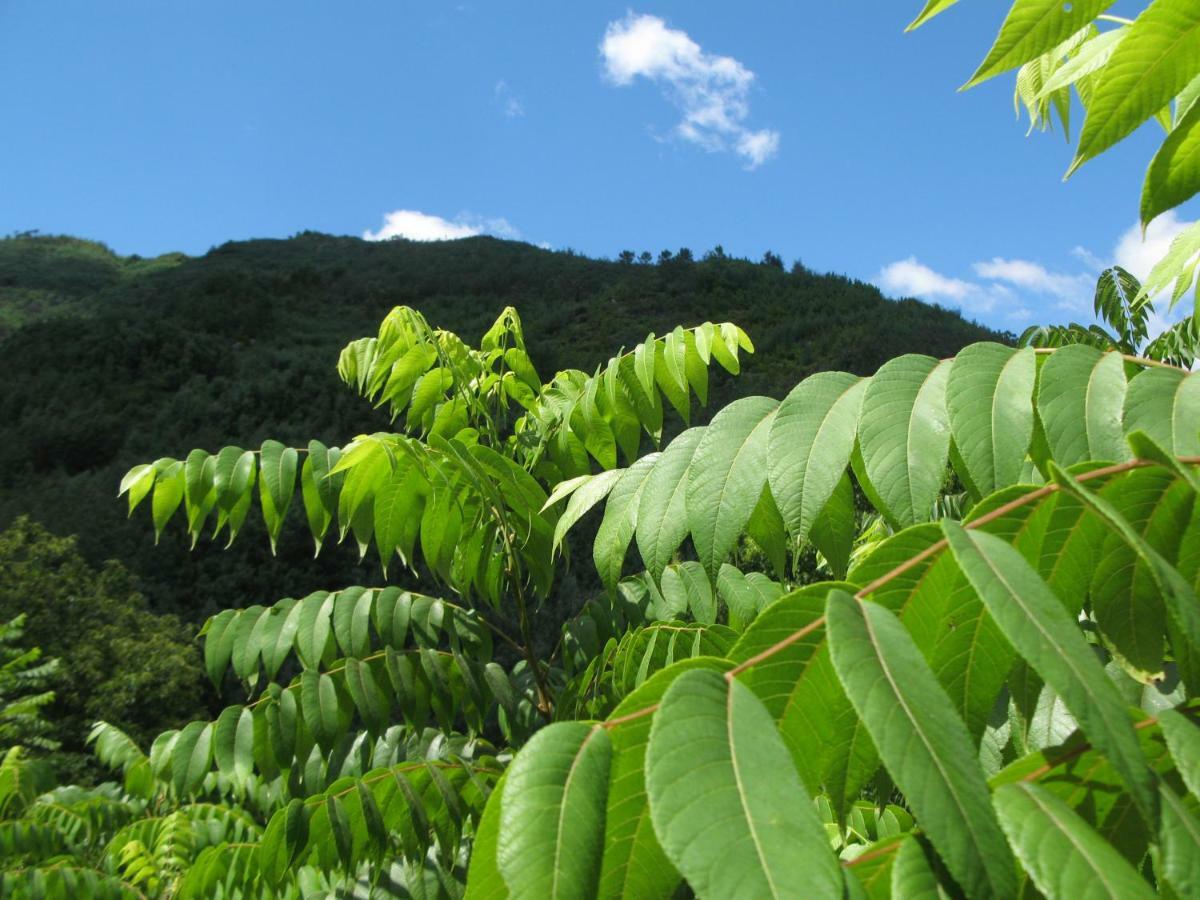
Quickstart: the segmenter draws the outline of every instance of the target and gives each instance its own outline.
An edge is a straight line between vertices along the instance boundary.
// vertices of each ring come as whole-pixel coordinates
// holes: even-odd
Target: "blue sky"
[[[912,35],[902,30],[921,2],[742,3],[386,2],[116,0],[109,3],[0,0],[0,233],[29,229],[97,238],[123,253],[202,252],[229,239],[284,237],[308,229],[338,234],[445,236],[485,231],[598,256],[684,246],[758,258],[768,248],[790,261],[879,283],[889,295],[921,295],[1003,328],[1088,317],[1095,271],[1113,260],[1144,272],[1195,206],[1158,221],[1145,245],[1133,229],[1142,174],[1159,138],[1148,127],[1062,183],[1071,152],[1059,133],[1029,136],[1013,116],[1011,75],[957,94],[992,39],[1008,3],[965,2]]]

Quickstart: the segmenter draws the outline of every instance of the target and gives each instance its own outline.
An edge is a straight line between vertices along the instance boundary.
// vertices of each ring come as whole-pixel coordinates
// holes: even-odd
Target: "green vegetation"
[[[688,420],[717,368],[736,375],[753,346],[737,326],[705,324],[648,339],[597,368],[538,380],[516,311],[506,310],[475,347],[397,307],[374,336],[347,345],[337,368],[347,386],[391,415],[396,430],[362,434],[340,449],[318,443],[200,451],[134,466],[121,481],[131,509],[148,508],[155,532],[212,533],[233,544],[250,520],[282,543],[287,520],[304,522],[313,542],[350,539],[395,577],[406,569],[454,600],[389,587],[351,588],[216,613],[203,628],[207,674],[237,698],[217,715],[159,735],[148,752],[108,724],[94,732],[99,754],[125,781],[71,795],[73,803],[106,811],[105,826],[64,834],[37,793],[9,814],[13,888],[180,895],[302,896],[327,891],[466,896],[670,896],[683,881],[701,896],[777,892],[803,882],[821,895],[930,885],[975,896],[1014,896],[1027,883],[1054,897],[1116,883],[1133,896],[1161,885],[1188,896],[1199,851],[1194,795],[1200,606],[1196,601],[1200,424],[1194,374],[1081,344],[1047,351],[976,342],[949,359],[902,354],[867,378],[834,371],[803,378],[783,401],[746,396],[668,440],[663,423]],[[538,621],[557,622],[565,540],[603,505],[591,552],[603,590],[566,620],[550,650],[538,638]],[[814,553],[820,582],[796,587],[799,563]]]
[[[197,622],[227,606],[368,580],[374,573],[345,548],[332,548],[315,561],[292,524],[275,559],[258,539],[219,554],[203,541],[195,553],[172,532],[155,548],[112,501],[114,485],[132,464],[160,453],[275,438],[297,446],[313,437],[333,445],[348,435],[387,427],[387,418],[345,395],[332,368],[342,344],[373,329],[393,305],[409,305],[459,334],[483,334],[497,310],[516,303],[538,343],[529,350],[537,371],[548,372],[603,359],[653,333],[669,331],[677,321],[733,319],[755,335],[761,350],[738,380],[713,377],[714,408],[747,392],[783,394],[797,376],[835,367],[864,375],[904,351],[948,356],[969,342],[998,337],[952,313],[914,301],[888,302],[871,286],[794,267],[792,272],[720,256],[694,262],[678,254],[660,265],[619,264],[484,237],[442,244],[380,243],[308,234],[290,240],[230,243],[199,258],[117,279],[118,267],[102,267],[81,301],[90,315],[31,323],[0,344],[7,371],[0,383],[0,528],[26,513],[57,534],[78,534],[79,549],[94,567],[116,558],[135,576],[152,609]],[[95,245],[34,237],[0,241],[0,257],[23,289],[41,289],[55,279],[83,282]],[[74,246],[81,258],[39,268],[46,241],[68,258]]]
[[[52,695],[42,707],[44,723],[57,750],[49,759],[63,781],[90,781],[107,771],[94,762],[84,743],[94,721],[106,719],[126,730],[138,741],[149,742],[164,728],[204,712],[206,696],[202,664],[194,648],[194,629],[181,624],[174,616],[151,613],[125,568],[113,561],[96,570],[81,557],[72,538],[58,538],[24,517],[0,534],[0,621],[18,617],[23,623],[21,642],[57,659]],[[13,743],[34,746],[24,739],[0,743],[0,750]]]
[[[19,615],[7,623],[0,623],[0,751],[6,752],[11,748],[19,745],[39,749],[52,750],[57,748],[57,742],[48,736],[49,724],[43,717],[43,708],[54,701],[54,692],[47,689],[57,671],[58,661],[53,659],[39,663],[42,655],[40,648],[34,647],[26,649],[24,645],[24,615]]]
[[[1150,288],[1114,268],[1101,278],[1095,307],[1105,326],[1031,330],[1022,343],[967,339],[971,325],[920,304],[887,304],[860,284],[712,255],[633,255],[605,264],[484,239],[427,247],[308,237],[231,246],[100,289],[111,310],[21,329],[9,406],[13,485],[88,484],[139,451],[119,490],[176,564],[191,545],[257,546],[211,594],[182,594],[203,623],[203,668],[225,702],[147,740],[146,722],[97,722],[87,740],[120,783],[57,787],[48,762],[13,746],[0,764],[0,886],[15,896],[838,897],[1196,896],[1200,883],[1200,375],[1178,366],[1196,357],[1188,332],[1146,346]],[[1089,109],[1075,166],[1098,154],[1181,94],[1200,68],[1200,20],[1191,2],[1157,0],[1117,38],[1097,33],[1108,4],[1018,0],[973,82],[1019,66],[1018,93],[1040,122],[1072,82]],[[118,627],[136,631],[145,615],[115,565],[97,575],[65,544],[21,519],[0,542],[20,594],[97,593],[135,611]],[[364,314],[383,315],[376,336],[351,341],[337,358],[337,378],[375,412],[352,417],[304,367]],[[38,642],[72,666],[101,623],[68,634],[76,599],[47,608]],[[114,426],[108,437],[57,411],[41,419],[29,397],[53,397]],[[1181,201],[1191,168],[1146,189],[1151,214]],[[246,587],[273,583],[279,564],[310,585],[275,603]],[[479,321],[480,301],[529,290],[525,321],[508,305],[494,323]],[[91,379],[32,364],[38,353],[81,360]],[[319,572],[375,586],[308,591]],[[1193,108],[1176,99],[1167,126],[1183,130]],[[211,449],[158,451],[192,435]],[[955,3],[931,0],[915,25]],[[119,546],[116,528],[95,547]]]

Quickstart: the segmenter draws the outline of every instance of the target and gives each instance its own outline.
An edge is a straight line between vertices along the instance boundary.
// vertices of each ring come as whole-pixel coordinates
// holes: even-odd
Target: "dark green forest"
[[[334,446],[389,425],[383,411],[372,415],[339,381],[334,365],[343,344],[374,332],[388,310],[403,304],[420,310],[432,324],[476,341],[505,306],[517,307],[533,340],[529,353],[543,378],[559,369],[600,365],[620,349],[682,324],[727,320],[739,323],[757,344],[738,379],[718,375],[700,421],[738,396],[783,396],[801,377],[827,369],[869,374],[889,359],[913,351],[946,358],[974,340],[1009,340],[944,309],[913,300],[887,301],[873,285],[785,264],[772,252],[756,263],[711,252],[619,253],[613,262],[486,237],[439,243],[382,242],[305,233],[288,240],[229,242],[197,258],[172,253],[153,259],[118,256],[97,242],[23,234],[0,241],[0,354],[6,369],[0,388],[0,531],[27,516],[46,531],[21,522],[1,544],[9,587],[3,615],[29,610],[28,632],[50,656],[68,654],[72,630],[59,633],[64,591],[104,598],[114,639],[139,641],[149,649],[140,659],[173,660],[172,703],[163,702],[160,678],[127,674],[125,694],[100,711],[82,684],[95,683],[97,695],[116,696],[93,679],[121,653],[72,666],[76,687],[58,692],[57,729],[65,749],[79,752],[88,721],[104,717],[142,737],[181,720],[212,698],[199,675],[199,652],[184,642],[217,610],[349,584],[379,583],[375,561],[360,564],[353,546],[328,544],[315,560],[300,516],[290,516],[275,558],[256,519],[234,548],[201,545],[191,553],[185,535],[168,528],[157,547],[143,520],[130,521],[116,495],[119,478],[134,463],[199,447],[256,446],[267,437],[294,444],[314,437]],[[566,578],[559,593],[587,594],[600,586],[583,565]],[[73,546],[45,542],[79,532]],[[583,598],[571,595],[562,604],[575,609]],[[681,426],[668,418],[667,439]],[[156,624],[151,613],[172,617]]]
[[[121,474],[138,461],[233,443],[255,446],[267,437],[293,443],[315,437],[333,446],[387,425],[386,415],[364,416],[362,403],[346,393],[334,370],[338,352],[348,340],[374,333],[380,319],[395,305],[418,308],[432,324],[476,341],[506,305],[517,307],[534,342],[529,349],[540,374],[603,362],[619,350],[680,323],[727,320],[741,324],[758,347],[738,378],[716,381],[709,411],[749,393],[780,397],[800,377],[827,369],[869,374],[890,358],[913,351],[946,358],[970,342],[998,337],[958,314],[914,300],[888,301],[871,285],[794,266],[789,273],[772,253],[763,264],[725,257],[719,250],[694,261],[686,250],[653,264],[602,261],[487,237],[440,243],[384,242],[306,233],[291,239],[230,242],[197,259],[174,255],[151,260],[118,257],[92,241],[30,236],[0,241],[0,310],[35,292],[45,296],[42,309],[4,337],[0,349],[6,372],[0,387],[0,528],[26,513],[57,534],[71,534],[86,520],[78,548],[93,566],[116,558],[134,574],[152,609],[199,622],[236,598],[244,602],[376,577],[372,566],[358,567],[351,547],[327,548],[315,562],[307,539],[281,540],[279,558],[272,561],[265,540],[247,540],[225,552],[188,552],[184,538],[167,532],[156,549],[142,522],[128,522],[115,493]]]

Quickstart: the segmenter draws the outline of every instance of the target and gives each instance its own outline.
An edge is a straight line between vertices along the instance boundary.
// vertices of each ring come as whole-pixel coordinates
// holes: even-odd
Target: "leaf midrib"
[[[944,784],[951,788],[948,792],[953,799],[974,845],[982,858],[982,849],[958,793],[951,782],[939,756],[935,753],[927,737],[914,716],[904,696],[900,691],[884,656],[881,651],[881,647],[869,617],[860,605],[859,610],[862,617],[867,635],[882,670],[903,711],[928,752],[942,778]]]

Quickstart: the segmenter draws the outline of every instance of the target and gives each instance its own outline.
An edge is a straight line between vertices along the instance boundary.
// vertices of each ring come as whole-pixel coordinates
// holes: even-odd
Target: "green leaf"
[[[1018,482],[1033,433],[1033,392],[1036,368],[1035,352],[1032,348],[1016,350],[993,343],[976,343],[962,350],[953,361],[946,387],[946,401],[952,437],[966,467],[969,481],[982,496],[998,489]]]
[[[1174,368],[1154,367],[1141,372],[1130,381],[1124,409],[1124,425],[1126,434],[1140,429],[1163,447],[1179,456],[1200,456],[1200,373],[1186,373]]]
[[[1140,680],[1161,680],[1167,616],[1163,598],[1163,589],[1150,563],[1139,558],[1138,550],[1119,531],[1109,533],[1101,543],[1090,589],[1092,612],[1109,646],[1123,658],[1128,670],[1137,670]],[[1133,471],[1127,476],[1103,487],[1099,492],[1105,505],[1112,508],[1140,541],[1172,560],[1177,556],[1181,537],[1191,518],[1195,498],[1190,485],[1177,478],[1173,468],[1154,468]]]
[[[1118,900],[1156,896],[1147,884],[1113,846],[1103,839],[1064,802],[1039,785],[1027,782],[1017,782],[999,787],[994,794],[995,804],[1002,825],[1023,866],[1041,892],[1050,898],[1108,897]]]
[[[559,518],[555,527],[552,549],[557,550],[570,527],[593,507],[607,496],[617,481],[625,473],[626,469],[614,469],[592,476],[572,493],[565,510]]]
[[[1146,764],[1120,694],[1106,675],[1071,614],[1019,552],[994,535],[965,529],[950,519],[942,523],[950,549],[992,616],[1017,651],[1065,703],[1091,741],[1105,753],[1124,780],[1146,821],[1155,822],[1157,815],[1153,777]]]
[[[171,768],[172,780],[177,796],[182,797],[193,792],[200,784],[209,770],[211,759],[213,728],[212,723],[191,722],[180,731],[171,751]]]
[[[1122,431],[1122,415],[1127,388],[1123,359],[1119,353],[1106,353],[1082,343],[1057,349],[1042,365],[1038,383],[1037,406],[1052,457],[1061,465],[1068,466],[1087,460],[1120,462],[1130,457]]]
[[[508,769],[501,804],[501,817],[497,856],[498,866],[513,898],[593,898],[599,879],[604,837],[606,800],[612,748],[606,729],[580,722],[559,722],[541,729],[522,749]]]
[[[1070,474],[1051,463],[1051,473],[1057,483],[1080,500],[1112,529],[1137,555],[1148,571],[1167,610],[1170,641],[1182,679],[1194,693],[1200,685],[1200,604],[1192,587],[1126,519],[1107,498],[1087,490]]]
[[[203,632],[205,640],[204,653],[206,670],[215,687],[219,688],[232,653],[234,636],[234,629],[230,627],[238,614],[236,610],[228,609],[222,611],[208,621]]]
[[[906,27],[905,31],[911,31],[923,25],[928,21],[956,4],[959,0],[928,0],[916,18]]]
[[[862,399],[868,381],[844,372],[828,372],[814,375],[801,381],[780,404],[768,439],[768,476],[771,490],[791,536],[804,540],[810,530],[837,487],[848,465],[854,445]]]
[[[152,515],[155,532],[155,541],[157,542],[167,522],[179,507],[183,499],[185,488],[183,465],[179,462],[172,462],[160,471],[153,485],[152,506]]]
[[[147,495],[153,485],[157,471],[155,466],[151,464],[140,464],[130,469],[122,479],[120,483],[118,497],[128,492],[128,506],[129,514],[132,514],[134,510]]]
[[[472,843],[464,900],[507,900],[509,892],[498,867],[497,854],[501,816],[501,801],[507,774],[500,777],[489,796]]]
[[[311,670],[307,670],[300,675],[300,698],[303,717],[319,746],[327,750],[341,735],[349,719],[349,710],[345,708],[339,696],[335,682],[329,675]]]
[[[970,735],[900,621],[884,607],[869,601],[859,602],[841,590],[829,593],[826,616],[833,661],[847,694],[868,729],[888,769],[954,877],[969,896],[1012,896],[1015,892],[1015,868],[990,804],[987,788]]]
[[[946,387],[952,361],[940,362],[928,356],[905,355],[885,363],[872,378],[864,393],[859,426],[859,444],[866,478],[882,505],[881,512],[901,527],[928,520],[944,480],[949,449],[950,427],[946,407]]]
[[[1176,710],[1164,710],[1158,717],[1158,721],[1177,769],[1189,792],[1200,797],[1200,729],[1194,721]]]
[[[834,578],[845,578],[857,531],[857,522],[854,493],[849,475],[844,473],[835,490],[814,522],[809,536],[813,544],[823,556]]]
[[[327,448],[316,440],[310,442],[307,457],[303,465],[301,475],[302,496],[310,529],[315,545],[315,552],[319,552],[322,542],[338,506],[338,495],[343,477],[342,473],[331,475],[330,471],[340,459],[340,451]]]
[[[1089,103],[1075,158],[1068,172],[1068,176],[1086,161],[1098,155],[1128,135],[1144,122],[1164,108],[1200,72],[1200,7],[1189,0],[1155,0],[1138,16],[1102,71]]]
[[[1167,289],[1175,281],[1169,308],[1173,308],[1175,304],[1192,285],[1197,266],[1200,260],[1200,222],[1193,222],[1172,240],[1167,255],[1157,262],[1143,283],[1141,297],[1152,297]],[[1200,303],[1200,294],[1197,299]]]
[[[610,589],[614,589],[619,580],[629,544],[633,538],[642,494],[649,475],[656,469],[660,454],[652,453],[641,457],[623,472],[609,493],[604,517],[597,531],[593,546],[594,561],[602,580]]]
[[[639,552],[648,571],[657,580],[688,533],[685,502],[688,470],[696,449],[704,432],[704,428],[690,428],[671,441],[647,476],[636,511],[636,539]]]
[[[668,857],[700,897],[789,896],[801,884],[814,896],[841,896],[841,874],[812,801],[796,773],[770,714],[747,687],[711,671],[690,671],[680,675],[667,690],[654,717],[646,757],[646,781],[655,831]]]
[[[307,843],[309,812],[303,800],[294,798],[283,808],[277,811],[271,818],[260,842],[258,851],[259,869],[268,885],[274,887],[282,883],[289,874],[299,852]]]
[[[1187,804],[1168,785],[1159,783],[1162,819],[1158,830],[1159,838],[1159,849],[1162,860],[1161,869],[1167,881],[1180,897],[1193,897],[1200,894],[1200,824],[1194,812],[1195,803]]]
[[[717,610],[711,584],[702,566],[694,561],[688,561],[667,567],[662,574],[661,589],[668,606],[674,609],[687,609],[697,623],[712,624],[716,622]]]
[[[1141,198],[1141,221],[1144,228],[1159,215],[1183,203],[1200,191],[1200,104],[1193,104],[1171,132],[1153,158],[1146,175]]]
[[[1084,42],[1070,59],[1061,64],[1045,82],[1040,91],[1039,100],[1074,84],[1080,85],[1081,92],[1086,91],[1087,77],[1103,68],[1128,30],[1124,25],[1117,28],[1097,34]]]
[[[891,868],[891,896],[898,898],[931,898],[939,900],[953,896],[941,883],[932,850],[919,836],[909,835],[903,840],[895,854],[895,858]]]
[[[1004,22],[992,47],[965,87],[972,87],[1007,70],[1017,67],[1055,48],[1063,41],[1091,22],[1099,14],[1112,4],[1114,0],[1079,0],[1067,4],[1059,0],[1016,0]]]
[[[277,441],[269,440],[263,443],[260,452],[260,476],[259,483],[261,504],[273,553],[285,517],[294,493],[298,459],[298,452]]]
[[[642,715],[623,722],[609,730],[614,752],[608,799],[604,854],[599,897],[657,898],[669,896],[682,878],[666,857],[653,830],[645,784],[645,756],[652,723],[651,715]],[[732,663],[711,657],[684,659],[654,674],[623,700],[608,718],[613,720],[656,706],[670,685],[683,673],[694,669],[728,670]]]
[[[750,518],[767,479],[766,464],[767,439],[778,403],[767,397],[746,397],[731,403],[715,416],[701,438],[689,468],[685,500],[688,525],[701,562],[714,580],[721,564],[732,550]]]
[[[783,586],[758,571],[744,574],[732,565],[724,564],[719,571],[717,581],[718,598],[727,606],[730,626],[741,631],[753,622],[759,614],[783,595]]]

